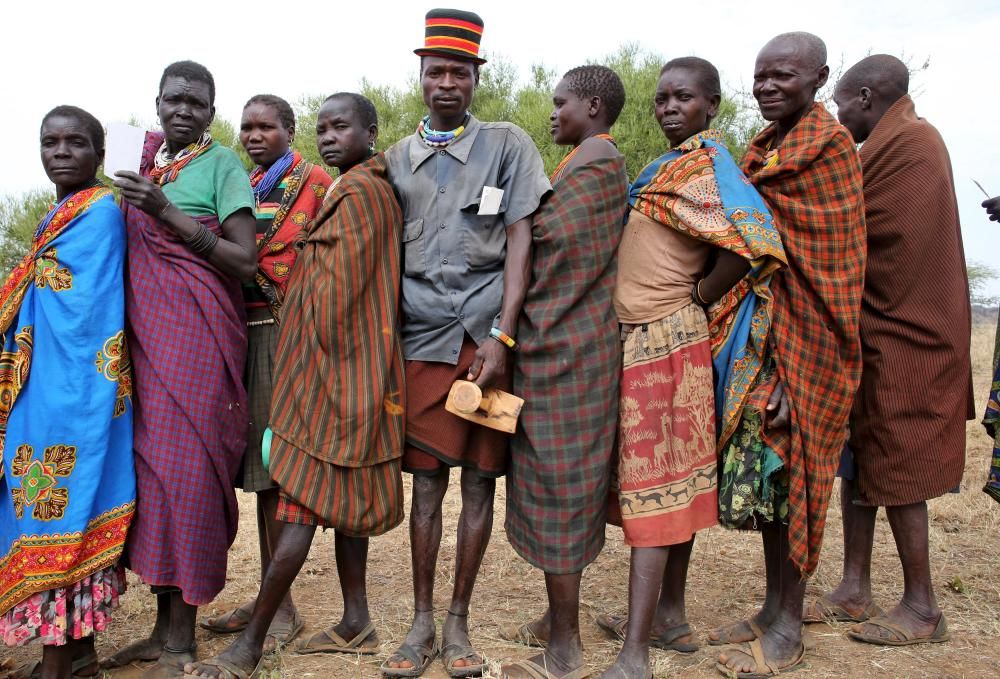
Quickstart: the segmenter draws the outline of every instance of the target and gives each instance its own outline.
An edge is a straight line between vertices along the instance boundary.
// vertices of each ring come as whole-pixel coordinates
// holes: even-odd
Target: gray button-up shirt
[[[445,148],[428,147],[416,133],[396,143],[386,153],[389,174],[404,212],[403,248],[405,265],[402,286],[402,336],[405,359],[455,364],[466,332],[479,344],[486,339],[501,310],[506,249],[506,227],[534,213],[543,197],[551,190],[540,155],[531,138],[517,126],[504,122],[483,123],[471,116],[464,132]],[[497,215],[478,215],[484,186],[504,190]]]

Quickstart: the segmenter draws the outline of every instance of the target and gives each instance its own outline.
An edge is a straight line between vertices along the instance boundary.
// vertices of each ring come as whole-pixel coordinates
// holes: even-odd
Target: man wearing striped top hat
[[[518,318],[529,280],[532,215],[551,188],[538,151],[526,133],[512,123],[479,121],[469,111],[484,59],[478,55],[484,22],[475,13],[439,8],[426,14],[425,44],[413,52],[421,57],[421,84],[428,111],[415,133],[390,148],[386,155],[390,176],[404,212],[404,274],[402,286],[402,337],[406,368],[406,443],[402,467],[414,476],[410,519],[415,611],[412,628],[400,648],[381,666],[387,676],[419,676],[441,649],[447,672],[453,677],[476,676],[483,671],[483,658],[470,643],[467,620],[472,591],[491,532],[496,478],[506,474],[508,455],[508,436],[450,414],[443,408],[451,385],[457,378],[509,390]],[[461,467],[462,510],[459,522],[453,594],[438,645],[433,606],[434,577],[442,530],[442,505],[452,467]]]

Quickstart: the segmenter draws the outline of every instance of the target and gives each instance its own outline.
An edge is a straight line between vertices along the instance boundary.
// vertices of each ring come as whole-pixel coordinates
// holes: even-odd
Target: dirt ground
[[[852,642],[845,635],[846,625],[812,625],[808,631],[815,643],[799,676],[821,678],[844,677],[909,677],[936,678],[995,677],[1000,675],[1000,506],[981,492],[992,448],[979,423],[969,422],[966,476],[960,492],[930,502],[930,533],[934,584],[953,636],[950,643],[902,648],[884,648]],[[405,636],[412,613],[409,542],[405,524],[370,544],[369,599],[382,646],[378,656],[301,656],[282,651],[269,658],[261,678],[304,677],[344,679],[379,677],[378,666]],[[498,677],[500,662],[532,656],[535,651],[501,640],[497,628],[511,621],[527,621],[545,610],[543,575],[520,559],[506,542],[503,529],[505,493],[502,481],[498,488],[494,532],[473,599],[470,623],[473,642],[492,661],[486,677]],[[709,628],[751,614],[763,595],[763,570],[759,536],[716,528],[699,534],[691,564],[687,598],[690,621],[702,638]],[[618,529],[608,527],[606,549],[583,577],[581,618],[587,661],[596,674],[612,661],[620,645],[607,640],[592,622],[598,612],[626,610],[628,553]],[[308,635],[338,620],[342,605],[333,556],[333,534],[319,534],[293,590]],[[199,615],[218,613],[255,594],[259,575],[253,497],[242,495],[240,533],[230,553],[230,571],[226,590]],[[133,580],[109,631],[98,638],[98,650],[103,657],[125,643],[141,638],[152,628],[154,600],[147,590]],[[888,523],[880,512],[875,544],[873,583],[878,604],[890,608],[901,594],[903,580]],[[452,583],[456,523],[461,504],[455,483],[446,500],[444,538],[439,561],[435,602],[439,627],[447,607]],[[707,646],[689,656],[653,650],[654,676],[716,677],[717,649]],[[839,580],[842,550],[839,504],[835,488],[821,566],[809,586],[808,597],[830,589]],[[973,335],[973,356],[978,410],[981,414],[990,378],[993,325],[977,322]],[[204,657],[222,650],[229,640],[198,629],[199,654]],[[143,677],[143,667],[134,667],[111,674],[116,679]],[[37,658],[37,645],[14,652],[16,662]],[[447,676],[439,659],[424,676],[439,679]]]

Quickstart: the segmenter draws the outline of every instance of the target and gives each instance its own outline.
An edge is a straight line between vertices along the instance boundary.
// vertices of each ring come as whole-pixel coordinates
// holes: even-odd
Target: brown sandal
[[[848,635],[855,640],[877,645],[890,646],[904,646],[928,643],[942,643],[950,640],[950,634],[943,613],[941,613],[937,624],[930,637],[913,637],[913,632],[893,622],[885,616],[874,618],[855,625],[848,631]],[[863,631],[866,625],[876,628],[874,633],[867,633]],[[891,636],[886,636],[880,633],[880,629],[887,631]]]
[[[301,654],[330,653],[352,653],[369,655],[378,653],[379,645],[377,641],[373,644],[363,644],[367,639],[375,633],[375,625],[371,622],[349,641],[345,639],[335,632],[333,628],[321,631],[299,644],[296,649],[296,653]],[[322,635],[330,641],[324,642],[320,640],[317,644],[315,640]]]
[[[842,606],[833,602],[825,596],[821,596],[808,605],[803,612],[802,622],[806,624],[817,623],[845,622],[858,623],[864,622],[872,618],[883,616],[885,612],[872,600],[859,616],[854,616]]]

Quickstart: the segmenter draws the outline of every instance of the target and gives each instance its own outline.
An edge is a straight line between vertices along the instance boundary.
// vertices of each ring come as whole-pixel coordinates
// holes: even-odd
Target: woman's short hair
[[[72,105],[60,105],[47,112],[42,120],[41,128],[53,117],[64,117],[73,119],[83,126],[87,133],[95,150],[101,153],[105,148],[105,131],[99,120],[86,110]]]
[[[367,128],[378,124],[377,113],[375,106],[368,98],[361,94],[353,92],[338,92],[327,97],[324,101],[324,103],[337,99],[346,99],[350,101],[354,110],[358,116],[359,121],[363,127]]]
[[[706,97],[721,96],[722,92],[718,69],[710,62],[699,57],[689,56],[672,59],[663,66],[660,72],[661,76],[669,70],[680,69],[691,71],[696,74],[699,86]]]
[[[159,92],[163,92],[162,91],[167,79],[171,77],[181,78],[193,82],[200,82],[206,84],[209,90],[209,94],[210,104],[214,106],[215,94],[215,86],[214,79],[210,71],[205,66],[193,61],[185,60],[172,63],[165,68],[161,77],[159,85]]]
[[[578,97],[587,98],[596,96],[600,98],[606,111],[608,125],[613,125],[618,118],[624,106],[626,97],[624,86],[618,74],[613,70],[605,66],[592,64],[576,67],[566,72],[562,78],[568,90]]]
[[[255,104],[260,104],[272,107],[277,114],[280,122],[286,128],[295,128],[295,114],[290,104],[284,99],[275,95],[267,94],[258,94],[250,98],[244,106],[244,110]]]

